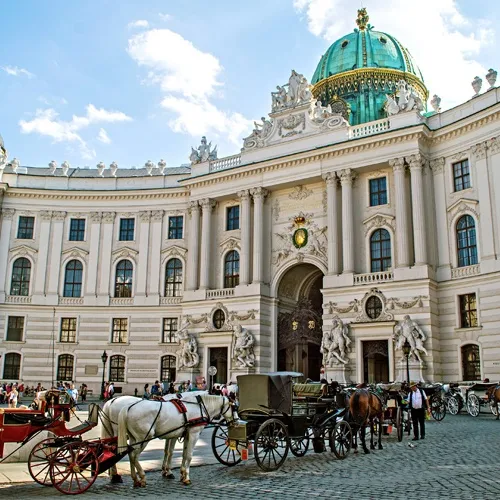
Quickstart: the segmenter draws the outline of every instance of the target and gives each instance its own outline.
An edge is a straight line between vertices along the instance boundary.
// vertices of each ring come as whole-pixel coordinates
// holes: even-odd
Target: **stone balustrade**
[[[114,297],[110,299],[110,305],[113,306],[122,306],[133,305],[134,300],[133,297],[127,297],[123,298],[123,297],[118,298]]]
[[[7,295],[5,301],[6,303],[21,304],[29,304],[33,301],[31,296],[25,296]]]
[[[240,166],[241,162],[241,155],[237,154],[237,155],[230,156],[215,160],[211,161],[209,167],[209,171],[210,173],[228,169],[231,168]]]
[[[234,288],[224,288],[226,289],[208,290],[207,290],[206,294],[206,298],[209,299],[218,299],[223,298],[230,297],[234,296]]]
[[[182,301],[182,297],[161,297],[160,300],[160,305],[171,305],[180,304]]]
[[[366,123],[350,127],[349,134],[349,139],[355,139],[379,133],[384,132],[390,129],[390,124],[389,119],[382,119],[375,121]]]
[[[59,305],[83,305],[83,297],[59,297]]]
[[[393,271],[384,271],[382,272],[367,273],[361,274],[356,274],[354,277],[354,285],[360,285],[367,284],[380,283],[394,280]]]
[[[475,265],[455,268],[454,267],[451,271],[451,278],[453,279],[457,279],[476,275],[480,274],[480,263]]]

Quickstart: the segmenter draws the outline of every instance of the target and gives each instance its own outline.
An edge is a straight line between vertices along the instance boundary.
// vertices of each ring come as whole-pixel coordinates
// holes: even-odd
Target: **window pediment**
[[[230,250],[235,250],[235,249],[239,251],[241,250],[240,242],[241,241],[236,238],[232,237],[229,237],[220,243],[220,252],[222,256],[225,253]]]
[[[136,258],[139,252],[129,247],[124,247],[114,251],[112,254],[113,262],[114,262],[119,259],[124,259],[129,258],[135,261]]]
[[[173,245],[167,248],[166,248],[161,251],[161,258],[162,262],[163,262],[168,259],[175,257],[181,257],[185,261],[185,257],[188,250],[187,249],[177,245]]]
[[[391,227],[394,231],[395,225],[395,218],[393,215],[380,213],[376,213],[364,220],[363,224],[365,228],[365,237],[372,229],[376,229],[384,227]]]
[[[36,256],[38,252],[39,251],[35,249],[26,245],[20,245],[13,248],[9,250],[11,257],[11,258],[18,257],[29,256],[34,259]]]
[[[63,257],[79,258],[85,261],[88,256],[89,252],[85,250],[78,247],[72,247],[62,252]]]

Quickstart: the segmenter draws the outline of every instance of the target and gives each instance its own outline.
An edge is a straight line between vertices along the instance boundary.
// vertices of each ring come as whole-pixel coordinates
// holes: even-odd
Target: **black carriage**
[[[488,406],[492,414],[496,416],[497,414],[497,409],[495,403],[485,394],[489,388],[499,385],[495,383],[475,383],[465,389],[465,405],[469,414],[474,417],[480,416],[481,408]]]
[[[239,421],[229,426],[221,424],[215,428],[212,438],[212,448],[218,461],[228,466],[232,466],[247,458],[252,452],[259,467],[264,471],[275,471],[281,467],[289,452],[299,457],[306,453],[312,440],[315,451],[326,451],[325,440],[337,458],[344,459],[350,451],[352,436],[350,425],[341,419],[345,412],[345,408],[337,409],[335,395],[324,393],[324,387],[319,384],[294,384],[292,375],[287,373],[267,374],[244,375],[238,377],[239,397]]]
[[[428,399],[432,417],[436,420],[439,421],[443,420],[446,415],[447,407],[447,401],[445,396],[446,390],[444,385],[440,383],[433,384],[421,384],[420,386],[425,392]]]

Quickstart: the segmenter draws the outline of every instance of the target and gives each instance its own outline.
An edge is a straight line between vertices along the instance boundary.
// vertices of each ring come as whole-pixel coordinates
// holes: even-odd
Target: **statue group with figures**
[[[255,339],[251,333],[240,325],[235,325],[233,329],[235,337],[233,351],[233,358],[239,366],[241,368],[250,367],[254,367],[255,363],[255,356],[254,351]]]
[[[180,349],[175,353],[177,354],[179,369],[186,368],[193,368],[198,366],[199,361],[198,346],[195,337],[188,332],[189,322],[186,321],[176,333],[177,339],[180,345]]]
[[[339,319],[334,319],[331,329],[324,332],[320,349],[320,351],[323,355],[323,365],[328,368],[330,368],[340,364],[346,365],[348,362],[347,355],[350,348],[351,341],[348,335],[348,326]]]
[[[294,70],[292,70],[288,83],[282,86],[277,85],[277,90],[271,93],[272,99],[272,112],[276,111],[310,101],[312,97],[311,86],[304,75],[298,73]]]
[[[217,159],[217,145],[212,150],[212,144],[211,142],[207,144],[207,140],[205,136],[203,136],[200,145],[197,149],[191,148],[192,150],[189,158],[192,164],[204,162]]]
[[[421,353],[428,355],[428,353],[423,344],[426,339],[426,335],[414,320],[411,319],[409,315],[405,315],[402,322],[401,320],[395,327],[394,332],[395,346],[397,350],[402,350],[402,349],[407,340],[410,346],[409,358],[414,357],[420,362],[422,362]]]
[[[384,108],[388,115],[392,115],[413,110],[420,112],[424,110],[424,105],[422,100],[415,90],[413,86],[409,84],[404,80],[400,80],[397,85],[397,89],[394,96],[386,95],[386,101]]]

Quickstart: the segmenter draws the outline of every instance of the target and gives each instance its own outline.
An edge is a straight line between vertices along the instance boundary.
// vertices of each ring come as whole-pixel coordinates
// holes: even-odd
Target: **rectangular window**
[[[19,342],[23,341],[24,323],[25,318],[20,316],[8,316],[8,324],[6,340],[9,341],[15,341]]]
[[[226,225],[226,229],[227,231],[239,229],[240,227],[240,209],[239,204],[238,206],[228,207],[227,212]]]
[[[60,342],[72,343],[76,342],[77,318],[61,318],[60,338]]]
[[[124,318],[113,318],[113,322],[112,343],[128,343],[128,319]]]
[[[85,237],[85,219],[70,219],[70,230],[69,241],[84,241]]]
[[[133,241],[134,237],[135,219],[133,218],[127,218],[125,219],[120,219],[119,241]]]
[[[370,179],[369,183],[370,195],[370,206],[375,206],[387,204],[387,186],[386,177],[381,177],[383,178]]]
[[[470,328],[479,326],[478,324],[476,296],[475,292],[470,294],[461,295],[459,296],[460,318],[460,328]]]
[[[452,165],[453,169],[454,185],[455,192],[463,190],[471,187],[470,178],[470,174],[468,158],[464,160],[456,163]]]
[[[19,218],[17,239],[33,239],[34,231],[34,226],[35,218],[27,216],[20,216]]]
[[[183,216],[168,216],[168,239],[183,239]]]
[[[178,322],[177,318],[163,318],[162,342],[163,343],[171,343],[176,342],[175,334],[178,329]]]

